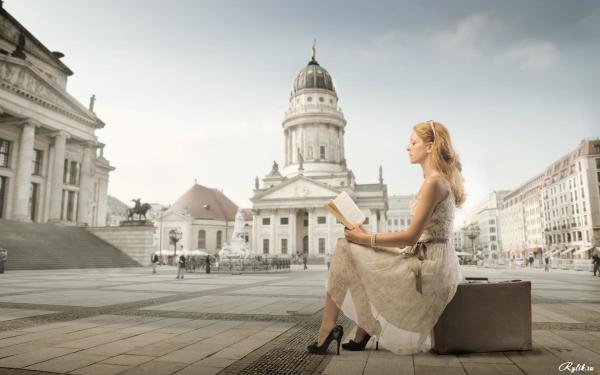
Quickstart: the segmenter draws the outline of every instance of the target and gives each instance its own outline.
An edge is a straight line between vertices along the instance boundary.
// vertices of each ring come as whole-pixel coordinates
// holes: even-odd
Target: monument
[[[250,248],[245,240],[244,225],[244,220],[243,215],[241,209],[238,209],[237,213],[235,217],[234,229],[231,241],[224,246],[222,250],[218,252],[220,259],[226,259],[230,258],[241,259],[248,258],[251,252]]]

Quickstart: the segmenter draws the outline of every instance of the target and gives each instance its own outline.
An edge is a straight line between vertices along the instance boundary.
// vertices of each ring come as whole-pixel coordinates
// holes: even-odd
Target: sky
[[[77,0],[4,0],[4,7],[50,50],[64,52],[63,61],[75,74],[68,79],[68,92],[87,106],[90,95],[96,94],[95,112],[107,125],[96,134],[105,145],[105,156],[116,169],[110,176],[109,193],[125,202],[140,196],[144,202],[172,203],[195,183],[220,189],[240,207],[250,207],[255,176],[265,177],[275,160],[284,166],[283,117],[287,109],[293,78],[309,62],[311,45],[316,38],[317,60],[332,76],[347,123],[345,136],[346,158],[359,183],[376,183],[380,164],[390,195],[416,193],[423,180],[421,168],[410,164],[405,149],[414,123],[434,119],[447,126],[463,165],[467,200],[456,220],[457,224],[493,190],[512,190],[543,171],[545,167],[577,147],[583,138],[600,138],[600,2],[591,0],[422,1],[307,1]]]

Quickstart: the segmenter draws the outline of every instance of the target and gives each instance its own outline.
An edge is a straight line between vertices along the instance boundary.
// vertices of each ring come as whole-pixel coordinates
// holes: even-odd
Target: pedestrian
[[[544,270],[545,272],[549,272],[549,257],[545,257],[545,266]]]
[[[533,267],[534,259],[534,257],[530,256],[529,259],[529,266],[532,267]]]
[[[306,252],[303,256],[303,262],[304,270],[307,270],[308,269],[307,264],[307,256]]]
[[[329,253],[326,253],[325,260],[325,262],[327,266],[327,270],[329,271],[331,262],[331,258]]]
[[[205,270],[207,274],[210,274],[211,271],[210,266],[210,257],[211,256],[207,255],[206,260]]]
[[[159,258],[157,253],[153,253],[151,257],[152,268],[153,272],[151,273],[156,274],[156,270],[159,260]]]
[[[600,277],[600,256],[596,254],[592,257],[593,269],[593,273],[595,277],[597,273],[599,273],[598,277],[599,275]]]
[[[177,266],[178,271],[176,279],[183,279],[184,277],[185,270],[186,260],[185,256],[182,254],[178,257]]]

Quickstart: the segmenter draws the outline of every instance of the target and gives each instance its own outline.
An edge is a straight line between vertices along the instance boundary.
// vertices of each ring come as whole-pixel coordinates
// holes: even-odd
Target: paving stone
[[[26,367],[26,369],[45,371],[51,372],[66,373],[101,361],[107,358],[106,356],[101,356],[78,353],[74,353],[56,358],[30,366]]]
[[[149,356],[136,355],[126,354],[116,356],[107,359],[101,362],[103,363],[112,364],[127,366],[137,366],[143,363],[151,361],[155,359],[155,357]]]
[[[513,364],[487,363],[464,363],[464,369],[468,375],[525,375],[525,373],[517,366]]]
[[[539,347],[535,347],[530,351],[517,351],[503,352],[511,361],[521,367],[522,364],[538,364],[543,363],[548,365],[559,366],[563,361],[552,353],[547,349]]]
[[[75,370],[71,372],[72,374],[93,375],[112,375],[119,374],[131,368],[132,367],[112,364],[97,363],[92,365]]]
[[[39,350],[31,351],[0,359],[0,367],[20,368],[24,368],[28,366],[54,358],[66,355],[75,351],[75,349],[55,348],[47,348]]]
[[[168,375],[173,374],[187,366],[187,363],[167,362],[155,361],[151,361],[125,371],[120,374],[127,375]]]
[[[414,368],[412,356],[400,356],[391,354],[394,356],[369,356],[364,370],[363,375],[397,374],[414,374]]]
[[[345,360],[340,360],[334,357],[329,363],[323,372],[323,375],[337,375],[341,374],[348,375],[361,375],[366,365],[366,361],[360,360],[351,360],[353,361]]]
[[[414,372],[415,375],[442,375],[440,374],[447,375],[466,375],[465,370],[461,367],[448,367],[441,370],[439,366],[415,365]]]
[[[413,356],[415,366],[427,366],[450,367],[463,367],[457,356],[452,354],[446,355],[439,355],[427,352],[429,353],[418,353]]]
[[[471,363],[492,364],[494,363],[499,364],[512,364],[512,362],[508,359],[504,353],[500,352],[496,352],[492,353],[477,353],[461,354],[457,354],[458,359],[463,365],[467,363]]]

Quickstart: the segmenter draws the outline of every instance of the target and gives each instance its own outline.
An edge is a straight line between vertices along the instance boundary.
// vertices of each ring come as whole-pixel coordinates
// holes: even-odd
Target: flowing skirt
[[[412,354],[423,351],[428,351],[432,346],[432,330],[444,309],[454,296],[458,285],[463,279],[457,257],[450,243],[437,243],[427,244],[426,256],[423,262],[415,257],[383,250],[378,250],[348,242],[344,239],[340,239],[334,252],[327,284],[327,291],[341,311],[369,334],[378,338],[380,345],[397,354]],[[416,273],[421,265],[421,293],[417,290]]]

